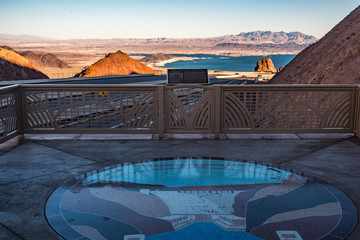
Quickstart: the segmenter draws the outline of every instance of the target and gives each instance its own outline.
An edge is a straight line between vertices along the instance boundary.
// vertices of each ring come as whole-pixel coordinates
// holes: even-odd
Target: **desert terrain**
[[[103,58],[107,54],[120,50],[129,54],[152,54],[160,52],[170,54],[210,54],[232,56],[245,56],[258,55],[281,54],[297,54],[311,44],[317,41],[316,37],[297,32],[286,33],[282,32],[256,31],[254,32],[242,33],[210,38],[193,38],[175,39],[171,38],[129,39],[84,39],[62,40],[55,40],[33,37],[21,38],[21,36],[8,35],[0,34],[0,45],[7,45],[19,52],[31,51],[38,54],[52,53],[58,58],[68,64],[71,68],[59,68],[39,66],[37,68],[51,78],[66,78],[71,77]],[[167,69],[160,68],[169,61],[190,60],[185,57],[181,57],[154,64],[148,64],[156,70],[164,72]],[[136,60],[141,60],[144,56],[131,56]]]

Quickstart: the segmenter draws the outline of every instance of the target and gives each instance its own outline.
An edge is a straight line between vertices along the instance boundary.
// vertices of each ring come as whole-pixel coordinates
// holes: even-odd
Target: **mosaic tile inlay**
[[[309,177],[268,165],[233,160],[198,158],[178,158],[176,159],[161,159],[144,162],[123,164],[88,173],[67,182],[56,190],[49,198],[46,205],[46,217],[56,232],[67,239],[91,239],[95,240],[112,239],[134,240],[231,239],[272,239],[276,240],[283,239],[343,239],[351,233],[357,223],[357,211],[350,199],[341,191],[335,187]]]

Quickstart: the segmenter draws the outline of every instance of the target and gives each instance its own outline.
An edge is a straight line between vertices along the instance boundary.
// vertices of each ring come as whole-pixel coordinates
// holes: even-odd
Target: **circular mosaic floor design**
[[[353,231],[357,221],[357,212],[351,200],[341,191],[333,186],[293,172],[257,163],[232,160],[196,158],[180,158],[176,159],[161,159],[145,162],[123,164],[88,173],[69,181],[53,192],[46,203],[46,218],[55,231],[66,239],[87,239],[100,240],[104,239],[145,240],[220,239],[327,239],[343,239]]]

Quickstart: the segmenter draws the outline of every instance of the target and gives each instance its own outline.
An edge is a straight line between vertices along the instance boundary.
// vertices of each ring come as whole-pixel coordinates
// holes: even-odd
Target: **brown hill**
[[[141,74],[150,74],[154,73],[154,70],[142,63],[131,58],[125,53],[121,51],[116,51],[118,52],[108,54],[103,58],[89,67],[85,69],[81,72],[75,75],[75,77],[88,77],[103,76],[118,75]]]
[[[321,39],[316,43],[310,46],[304,50],[298,55],[280,72],[270,81],[270,83],[281,84],[360,84],[360,6],[352,12]]]
[[[254,70],[256,72],[275,72],[277,71],[274,66],[272,59],[268,57],[261,59],[258,61],[256,66]]]
[[[41,54],[37,54],[31,51],[24,51],[26,52],[22,52],[21,55],[27,58],[32,61],[33,64],[40,67],[47,67],[66,68],[70,68],[67,63],[57,58],[57,56],[53,54],[49,53]]]
[[[48,77],[33,67],[30,60],[22,56],[11,50],[0,48],[0,81],[18,80],[39,79],[48,79]]]

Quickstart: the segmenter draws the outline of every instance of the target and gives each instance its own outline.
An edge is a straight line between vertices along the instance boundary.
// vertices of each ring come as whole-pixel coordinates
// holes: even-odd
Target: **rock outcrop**
[[[268,82],[275,84],[360,84],[360,7],[358,7],[316,43],[308,47],[299,54],[280,72],[272,79]]]
[[[44,74],[39,71],[32,65],[30,60],[26,58],[11,50],[0,48],[0,81],[20,80],[37,79],[48,79],[48,77]]]
[[[277,71],[273,63],[271,58],[267,57],[258,61],[254,71],[257,72],[277,72]]]
[[[144,57],[139,61],[147,64],[156,63],[169,60],[173,58],[175,58],[175,56],[170,55],[162,53],[156,53],[158,54],[154,54]]]
[[[75,75],[75,77],[88,77],[103,76],[118,75],[141,74],[153,74],[154,70],[146,65],[135,60],[130,57],[125,53],[121,51],[116,51],[118,52],[108,54],[97,62],[83,70],[83,71]]]
[[[21,55],[29,59],[35,65],[39,67],[46,67],[65,68],[70,68],[67,63],[57,58],[57,56],[53,54],[49,53],[41,54],[37,54],[31,51],[25,51],[27,52],[22,52]]]

